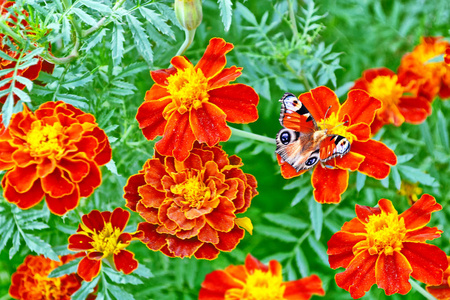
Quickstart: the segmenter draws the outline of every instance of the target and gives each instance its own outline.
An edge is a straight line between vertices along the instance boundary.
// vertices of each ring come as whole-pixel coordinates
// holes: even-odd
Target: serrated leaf
[[[138,285],[143,283],[140,279],[130,274],[128,275],[123,274],[113,270],[109,268],[104,268],[102,273],[106,274],[109,279],[114,282],[120,284],[127,284]]]
[[[112,51],[112,58],[115,65],[119,65],[121,63],[123,55],[124,47],[124,30],[121,24],[119,23],[115,23],[115,25],[113,29],[112,38],[112,45],[111,43]]]
[[[236,7],[237,9],[244,18],[246,20],[252,24],[257,26],[258,24],[255,16],[249,9],[239,2],[236,2]]]
[[[223,25],[224,23],[225,31],[228,31],[230,27],[232,20],[232,4],[231,0],[218,0],[219,7],[220,11],[220,16],[221,14]]]
[[[40,230],[49,228],[50,227],[46,224],[42,222],[33,221],[35,222],[30,222],[22,226],[21,227],[22,230]]]
[[[111,82],[111,84],[119,88],[124,89],[135,90],[137,89],[136,86],[128,82],[118,80],[114,80],[116,81]]]
[[[319,240],[321,235],[323,224],[323,213],[321,204],[315,201],[313,197],[312,196],[309,205],[311,223],[315,233],[315,236],[316,240]]]
[[[141,277],[149,279],[148,278],[154,277],[150,269],[148,269],[145,265],[141,264],[140,263],[138,267],[133,273]]]
[[[279,240],[286,242],[295,242],[299,239],[293,235],[288,231],[287,230],[276,227],[269,226],[263,225],[258,225],[257,227],[256,225],[254,231],[260,234]]]
[[[15,225],[13,224],[14,220],[13,218],[9,218],[3,225],[2,223],[0,234],[1,237],[0,242],[0,252],[2,251],[13,234],[14,233]]]
[[[308,235],[308,241],[310,245],[315,251],[316,253],[322,261],[324,265],[329,266],[327,252],[323,244],[320,243],[310,235],[309,237]]]
[[[75,78],[71,80],[64,82],[62,85],[64,88],[71,89],[78,87],[80,87],[93,80],[94,77],[88,72],[87,72],[81,76]]]
[[[106,5],[103,4],[98,1],[84,0],[80,0],[80,3],[84,4],[85,6],[100,12],[105,13],[112,13],[112,12],[111,8]]]
[[[130,294],[118,286],[113,285],[109,285],[108,288],[108,289],[111,293],[116,299],[125,300],[134,300],[134,299],[133,295]]]
[[[61,100],[76,107],[83,109],[87,109],[89,106],[88,104],[89,100],[82,96],[75,95],[71,94],[57,94],[56,97],[57,100]]]
[[[54,269],[47,277],[51,278],[55,278],[63,276],[63,275],[75,273],[77,272],[78,265],[82,257],[79,257],[60,266]]]
[[[63,40],[65,44],[70,44],[71,40],[71,25],[67,15],[66,14],[63,18],[62,23],[62,27],[61,32]]]
[[[117,176],[120,176],[117,171],[117,168],[115,164],[114,160],[111,159],[106,165],[105,165],[108,170],[112,173]]]
[[[445,117],[442,112],[442,111],[439,110],[437,114],[438,116],[438,121],[437,123],[439,135],[443,145],[446,149],[449,149],[450,145],[449,140],[449,133],[447,129],[447,121]]]
[[[96,287],[99,280],[100,276],[96,276],[92,281],[88,282],[86,281],[82,281],[81,287],[73,294],[71,299],[74,300],[85,300],[89,294],[93,292],[95,287]]]
[[[16,253],[20,250],[21,241],[20,240],[20,232],[18,231],[17,230],[14,234],[12,241],[12,246],[9,251],[9,258],[12,259]],[[1,249],[0,251],[1,253]]]
[[[428,174],[427,174],[420,170],[409,166],[401,165],[399,166],[398,167],[399,171],[409,180],[412,182],[418,182],[424,185],[431,186],[433,186],[435,182],[435,178],[434,178]]]
[[[23,102],[31,102],[31,99],[27,93],[15,87],[13,89],[13,93],[17,95]]]
[[[131,15],[127,15],[126,17],[128,21],[130,28],[134,38],[134,41],[138,51],[149,64],[151,64],[153,60],[153,52],[149,41],[144,29],[143,29],[142,25],[137,18]]]
[[[401,155],[397,156],[397,164],[401,164],[410,160],[415,156],[412,154],[404,154],[406,155]]]
[[[38,254],[42,254],[46,257],[56,261],[59,261],[58,255],[52,250],[50,245],[38,237],[31,234],[26,233],[22,233],[22,236],[26,244],[30,250]]]
[[[29,92],[30,91],[31,91],[33,87],[33,82],[27,78],[25,77],[20,76],[16,76],[15,79],[20,83],[26,86]]]
[[[87,52],[94,47],[99,43],[102,41],[108,30],[107,28],[103,28],[102,30],[96,33],[89,39],[87,43],[82,49],[83,50]]]
[[[175,40],[175,36],[174,33],[170,27],[166,24],[164,19],[161,16],[161,15],[150,9],[142,6],[138,8],[140,12],[143,17],[154,26],[157,30],[163,34],[168,36]]]
[[[2,58],[7,61],[10,61],[13,62],[18,60],[14,58],[5,53],[6,52],[0,51],[0,58]]]
[[[149,71],[148,70],[148,65],[144,63],[133,63],[128,66],[117,75],[117,78],[122,78],[135,75],[136,74],[145,70]]]
[[[85,23],[89,25],[93,26],[97,25],[97,21],[91,16],[82,10],[78,8],[72,8],[72,11]]]
[[[266,213],[263,217],[275,224],[278,225],[288,228],[295,229],[304,229],[309,226],[306,222],[300,219],[286,214],[278,213]]]
[[[397,190],[400,190],[401,188],[401,178],[399,173],[397,167],[392,167],[391,170],[391,174],[394,181],[394,184]]]
[[[306,187],[299,190],[299,191],[294,197],[290,205],[292,207],[298,204],[302,200],[309,194],[311,193],[311,189],[310,187]]]
[[[28,53],[23,57],[21,59],[22,63],[23,62],[27,61],[39,55],[44,51],[44,48],[36,48]]]

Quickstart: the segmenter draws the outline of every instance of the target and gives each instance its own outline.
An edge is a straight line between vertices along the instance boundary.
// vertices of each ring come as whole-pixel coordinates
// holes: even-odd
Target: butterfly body
[[[327,133],[328,129],[319,129],[315,120],[308,110],[296,96],[290,93],[285,93],[281,100],[282,104],[280,115],[280,123],[284,128],[279,131],[276,138],[277,147],[275,152],[280,155],[282,159],[293,167],[298,171],[311,168],[316,165],[319,161],[325,162],[335,157],[342,156],[350,151],[350,142],[343,136]]]

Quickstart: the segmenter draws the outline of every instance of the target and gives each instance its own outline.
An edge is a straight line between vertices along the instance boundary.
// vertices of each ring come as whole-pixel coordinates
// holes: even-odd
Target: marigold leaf
[[[40,230],[49,228],[50,227],[46,224],[42,222],[40,222],[34,221],[36,222],[31,222],[27,223],[20,228],[23,230]]]
[[[278,225],[288,228],[293,229],[304,229],[308,227],[308,224],[304,221],[300,219],[286,214],[280,213],[266,213],[263,217],[275,224]]]
[[[9,258],[12,259],[16,253],[20,250],[21,241],[20,240],[20,232],[18,231],[17,230],[14,234],[12,241],[12,246],[9,251]],[[1,253],[1,249],[0,251]]]
[[[412,154],[404,154],[406,155],[401,155],[397,156],[397,165],[402,164],[412,159],[415,156]]]
[[[151,271],[151,270],[146,267],[146,266],[141,263],[138,266],[138,267],[133,273],[141,277],[149,279],[148,278],[154,277],[154,276]]]
[[[85,23],[89,25],[94,26],[97,24],[97,21],[91,16],[82,10],[78,8],[72,8],[72,11]]]
[[[29,92],[30,91],[31,91],[33,87],[33,82],[27,78],[25,77],[20,76],[16,76],[15,79],[19,82],[26,86]]]
[[[101,3],[98,1],[84,0],[80,0],[80,2],[86,6],[86,7],[91,8],[102,13],[112,13],[112,12],[111,8],[106,5]]]
[[[148,71],[148,65],[144,63],[135,63],[131,64],[122,70],[117,76],[117,78],[122,78],[135,75],[136,74],[145,70]]]
[[[359,193],[363,187],[364,187],[367,176],[365,174],[358,172],[356,175],[356,188]]]
[[[262,225],[258,225],[256,226],[255,227],[255,232],[257,232],[260,234],[279,240],[290,243],[295,242],[299,239],[293,235],[288,231],[284,229],[277,227]]]
[[[77,272],[78,264],[82,258],[83,257],[79,257],[64,264],[54,269],[48,276],[50,278],[55,278],[60,277],[64,275],[75,273]]]
[[[174,33],[170,27],[165,23],[165,19],[162,18],[161,15],[150,9],[142,6],[138,8],[142,16],[150,23],[161,33],[170,37],[175,41],[175,37]]]
[[[120,287],[115,285],[110,285],[108,286],[108,290],[116,299],[125,300],[134,300],[134,299],[133,295],[130,294],[124,290]]]
[[[69,89],[73,89],[77,87],[83,86],[87,83],[92,81],[94,77],[89,73],[91,72],[87,72],[83,74],[83,75],[75,77],[72,79],[63,83],[62,86],[63,87]]]
[[[141,23],[139,22],[137,18],[131,15],[127,15],[126,17],[129,23],[130,28],[132,33],[135,40],[134,41],[138,51],[143,57],[147,62],[149,64],[151,64],[153,60],[153,53],[150,42],[148,41],[148,37],[145,32],[143,28]]]
[[[308,241],[310,245],[315,251],[316,253],[319,257],[324,265],[326,266],[330,265],[328,263],[328,258],[326,249],[323,244],[319,243],[313,236],[309,235],[308,237]]]
[[[13,89],[13,93],[17,95],[23,102],[31,102],[31,99],[27,93],[15,87]]]
[[[312,197],[309,203],[310,217],[312,226],[314,230],[316,240],[319,240],[321,235],[323,223],[323,213],[321,204],[315,201],[313,197]]]
[[[309,264],[307,259],[300,247],[296,247],[294,251],[295,251],[295,258],[296,264],[302,276],[300,277],[305,277],[309,275]]]
[[[66,14],[63,18],[62,23],[62,27],[61,31],[63,40],[65,44],[70,44],[71,40],[71,24]]]
[[[29,60],[35,57],[35,56],[39,56],[44,50],[44,48],[36,48],[28,53],[23,57],[21,59],[22,62],[28,61]],[[36,62],[37,64],[37,61]]]
[[[393,166],[392,168],[391,166],[391,174],[394,181],[395,186],[397,190],[400,190],[401,188],[401,178],[399,173],[397,167]]]
[[[99,31],[96,33],[90,38],[82,49],[83,50],[84,50],[87,52],[101,42],[105,36],[108,29],[106,28],[104,28],[100,31]]]
[[[230,27],[232,20],[232,4],[231,0],[218,0],[219,7],[220,11],[220,16],[221,14],[223,25],[224,23],[225,31],[228,31]]]
[[[39,59],[35,58],[30,57],[32,58],[28,60],[23,63],[22,62],[18,68],[20,70],[22,70],[34,65],[36,65],[39,61]]]
[[[427,149],[429,153],[434,153],[434,143],[432,137],[433,136],[431,132],[427,121],[426,120],[420,125],[419,126],[422,134],[422,138],[425,142]]]
[[[110,268],[105,267],[103,270],[104,274],[106,274],[108,278],[112,280],[114,282],[120,284],[127,284],[138,285],[143,283],[140,279],[132,275],[133,274],[125,275],[123,274],[113,270]]]
[[[112,49],[112,58],[115,66],[120,65],[120,64],[122,60],[124,48],[124,40],[125,42],[124,34],[124,30],[121,24],[115,21],[115,25],[113,29],[112,36],[112,41],[111,45]]]
[[[0,58],[2,58],[7,61],[10,61],[13,62],[18,60],[10,56],[4,52],[0,50]]]
[[[117,176],[121,176],[118,173],[116,165],[113,159],[112,159],[105,165],[108,170],[112,173]]]
[[[236,218],[235,220],[235,224],[241,228],[245,229],[248,233],[249,232],[251,236],[253,231],[253,226],[250,218],[246,217],[241,217],[243,218]]]
[[[89,106],[88,104],[89,100],[82,96],[75,95],[71,94],[57,94],[56,97],[56,99],[61,100],[67,103],[79,108],[84,109],[88,108]]]
[[[9,218],[0,228],[0,237],[1,235],[0,244],[0,252],[3,250],[7,243],[11,238],[11,237],[13,234],[15,229],[14,220],[13,218]]]
[[[56,261],[60,261],[58,255],[54,252],[49,244],[42,240],[38,237],[27,233],[21,232],[23,238],[26,244],[30,250],[38,254],[42,254],[46,257]]]
[[[290,205],[293,207],[298,204],[302,200],[310,194],[312,189],[310,186],[308,186],[306,187],[299,190],[299,191],[294,197]]]
[[[100,276],[98,276],[93,279],[93,280],[89,282],[85,281],[82,281],[81,287],[73,294],[71,299],[74,300],[85,300],[90,293],[93,292],[95,287],[96,287],[98,282],[100,278]]]
[[[446,149],[449,149],[450,145],[449,138],[449,133],[447,129],[447,123],[446,119],[441,110],[437,111],[438,121],[437,123],[439,135],[442,143]]]
[[[244,18],[246,20],[257,27],[258,23],[255,16],[249,9],[239,2],[236,2],[236,8],[237,10]]]
[[[401,165],[397,167],[402,174],[402,175],[412,182],[418,182],[424,185],[431,186],[435,186],[435,178],[428,174],[418,169],[409,166]]]

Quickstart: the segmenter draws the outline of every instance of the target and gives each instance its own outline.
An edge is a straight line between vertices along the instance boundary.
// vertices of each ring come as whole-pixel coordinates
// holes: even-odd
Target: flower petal
[[[69,242],[68,248],[69,250],[74,251],[83,251],[91,249],[93,249],[91,242],[93,242],[92,238],[86,235],[82,234],[74,234],[70,236],[69,235],[68,244]]]
[[[145,182],[144,175],[139,173],[140,174],[136,174],[129,177],[127,183],[124,188],[124,197],[126,201],[126,205],[124,205],[133,211],[136,211],[136,206],[138,202],[141,198],[141,196],[138,191],[138,188],[146,184]]]
[[[121,271],[125,274],[129,274],[136,270],[138,266],[138,262],[134,257],[134,253],[131,252],[127,250],[120,250],[118,253],[113,255],[114,264],[117,270]]]
[[[138,109],[136,116],[136,120],[139,122],[139,127],[142,131],[145,137],[149,140],[153,140],[157,136],[162,135],[166,126],[167,122],[163,116],[163,112],[165,108],[171,101],[171,99],[163,99],[165,100],[154,101],[150,101],[142,103]]]
[[[53,198],[59,198],[69,194],[73,193],[76,185],[66,178],[65,177],[59,168],[55,168],[54,172],[41,179],[43,189],[46,194]]]
[[[354,141],[351,146],[353,152],[361,154],[365,157],[364,161],[359,165],[358,171],[376,179],[383,179],[387,177],[390,171],[390,166],[397,164],[397,158],[395,153],[384,144],[378,141],[373,140],[369,140],[365,142]]]
[[[314,197],[317,202],[322,203],[339,203],[341,200],[341,194],[347,189],[348,183],[348,171],[339,169],[330,169],[317,165],[314,170],[311,178],[312,184],[314,188]]]
[[[212,260],[217,258],[220,252],[219,250],[212,245],[207,243],[204,243],[194,254],[195,258],[199,259],[203,259]]]
[[[156,84],[164,86],[167,86],[168,84],[167,78],[176,73],[177,71],[177,69],[173,67],[166,69],[162,69],[154,71],[151,71],[150,74],[152,78],[155,82]]]
[[[405,240],[409,241],[410,242],[424,242],[428,240],[432,240],[436,238],[439,238],[443,232],[444,231],[440,230],[436,227],[432,227],[432,228],[428,227],[424,227],[417,230],[412,231],[408,231],[405,236]]]
[[[400,252],[394,251],[393,255],[387,255],[383,252],[379,257],[376,263],[376,280],[378,287],[384,289],[387,296],[397,293],[404,295],[410,291],[411,286],[408,280],[412,271],[411,266],[408,261]]]
[[[84,177],[82,181],[78,183],[81,198],[82,197],[86,197],[90,196],[97,187],[100,186],[102,180],[101,175],[100,169],[96,163],[90,161],[89,164],[90,173],[85,177]]]
[[[224,39],[218,38],[212,38],[209,42],[209,44],[205,51],[204,55],[202,57],[195,67],[195,70],[201,69],[205,77],[209,79],[219,73],[225,67],[226,63],[226,59],[225,55],[232,50],[234,46],[230,43],[226,43]]]
[[[299,96],[299,99],[308,110],[316,121],[316,122],[320,122],[324,118],[327,111],[329,109],[327,116],[331,115],[333,112],[337,113],[340,107],[340,104],[338,99],[334,92],[325,86],[321,86],[311,90],[310,92],[304,93]]]
[[[5,177],[9,184],[13,186],[18,193],[22,193],[26,192],[31,189],[34,183],[38,178],[37,174],[36,165],[31,165],[24,168],[16,167],[6,173]]]
[[[438,204],[433,196],[426,194],[424,194],[416,203],[400,215],[399,217],[403,217],[405,221],[405,225],[406,229],[410,230],[414,229],[418,229],[428,224],[431,219],[431,213],[441,210],[442,206]]]
[[[119,207],[113,210],[111,217],[110,222],[113,227],[113,228],[117,228],[122,232],[127,224],[130,216],[129,212]]]
[[[406,122],[413,124],[419,124],[423,122],[431,113],[431,103],[426,98],[418,96],[420,97],[404,97],[400,98],[398,105],[399,110],[404,117]]]
[[[88,281],[92,281],[93,278],[99,275],[102,263],[101,264],[101,260],[92,260],[87,257],[84,257],[80,262],[77,269],[77,273],[83,280]]]
[[[331,268],[335,269],[341,267],[346,268],[353,259],[355,257],[353,253],[353,248],[357,243],[366,239],[364,236],[358,235],[350,234],[346,232],[338,231],[331,237],[327,244],[328,246],[327,254],[329,255],[329,263]]]
[[[281,173],[283,177],[283,178],[288,179],[299,176],[308,171],[308,169],[302,170],[301,170],[298,172],[289,164],[283,160],[279,154],[277,154],[277,161],[281,168]]]
[[[139,223],[138,226],[138,231],[141,231],[145,234],[140,238],[143,243],[147,245],[148,248],[154,251],[157,251],[167,244],[166,237],[165,235],[160,234],[156,232],[157,225],[153,225],[148,223]]]
[[[297,299],[305,300],[310,299],[313,295],[317,295],[324,296],[325,292],[322,286],[322,282],[317,275],[311,275],[311,276],[300,279],[293,281],[288,281],[281,284],[285,287],[285,291],[282,297],[287,300],[299,300]]]
[[[203,244],[203,242],[199,241],[195,238],[192,239],[182,240],[175,237],[169,236],[167,238],[167,243],[169,251],[176,257],[184,258],[185,257],[191,257]]]
[[[232,66],[232,67],[224,69],[219,73],[208,81],[208,87],[209,89],[213,89],[224,86],[229,84],[229,82],[233,81],[237,78],[243,73],[241,72],[243,68],[241,67]]]
[[[351,120],[351,124],[364,123],[369,125],[373,122],[375,115],[376,110],[381,107],[381,102],[377,99],[371,96],[366,92],[362,90],[352,90],[348,92],[348,97],[342,106],[339,112],[340,119],[344,118],[345,114],[349,116]]]
[[[207,91],[210,97],[209,102],[216,105],[227,115],[226,120],[233,123],[248,123],[256,121],[258,118],[258,112],[256,107],[259,101],[259,97],[252,87],[242,84],[234,84]]]
[[[233,289],[242,289],[243,285],[241,281],[236,280],[226,272],[221,270],[217,270],[210,273],[205,276],[205,280],[202,282],[201,289],[199,293],[199,300],[221,300],[225,299],[225,294],[228,290]]]
[[[15,188],[12,185],[8,184],[5,185],[5,176],[2,181],[2,185],[4,190],[4,196],[7,201],[11,203],[15,203],[19,208],[23,209],[27,209],[33,206],[38,204],[43,198],[45,194],[42,189],[40,180],[36,180],[33,184],[31,188],[26,192],[22,193],[17,192]]]
[[[226,141],[230,138],[231,134],[231,130],[227,125],[225,121],[227,116],[222,110],[215,105],[210,103],[203,103],[202,107],[198,109],[192,109],[189,116],[190,118],[190,126],[195,137],[200,143],[205,143],[211,146],[216,144],[220,141]]]
[[[235,225],[233,229],[231,231],[227,232],[218,232],[219,238],[219,243],[215,245],[217,249],[221,250],[222,251],[232,251],[243,238],[245,234],[244,230]]]
[[[77,207],[78,203],[79,203],[80,197],[78,190],[79,189],[74,189],[74,191],[70,194],[62,196],[63,197],[54,198],[47,194],[45,199],[48,207],[51,212],[60,216],[64,215],[67,211],[72,210]]]
[[[234,214],[235,208],[232,202],[228,199],[224,197],[219,197],[220,201],[219,205],[210,213],[205,216],[208,223],[211,227],[218,231],[229,232],[235,226],[234,221],[236,219],[236,215]]]

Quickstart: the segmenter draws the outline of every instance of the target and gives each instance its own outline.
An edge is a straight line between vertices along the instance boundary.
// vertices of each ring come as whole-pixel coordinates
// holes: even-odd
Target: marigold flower
[[[417,182],[414,184],[406,181],[402,181],[400,190],[398,192],[399,194],[407,197],[408,199],[409,204],[411,205],[418,201],[418,196],[422,194],[423,189],[419,187],[419,183]]]
[[[370,126],[374,119],[376,110],[381,106],[380,101],[368,95],[364,90],[353,90],[348,93],[348,99],[341,105],[336,95],[329,88],[322,86],[300,95],[299,99],[312,115],[321,130],[328,130],[327,134],[336,134],[345,137],[351,144],[350,151],[341,158],[337,157],[326,162],[326,167],[318,163],[315,167],[311,179],[314,190],[314,199],[321,203],[340,203],[342,193],[347,189],[348,181],[348,171],[357,171],[377,179],[382,179],[388,176],[391,165],[397,164],[397,159],[393,151],[381,142],[371,139],[371,133]],[[282,176],[287,179],[304,174],[307,170],[297,171],[277,154],[278,163],[280,164]],[[326,120],[323,119],[327,111]]]
[[[12,276],[9,291],[10,296],[15,299],[38,300],[56,299],[61,300],[70,300],[73,293],[81,287],[81,279],[75,274],[70,274],[55,278],[47,278],[52,270],[78,257],[80,255],[68,255],[60,257],[61,262],[54,261],[41,255],[38,256],[28,255]]]
[[[335,279],[338,286],[350,292],[351,296],[356,299],[362,297],[374,283],[384,290],[387,296],[395,293],[406,294],[412,288],[408,281],[410,276],[426,284],[437,285],[442,283],[443,273],[448,267],[446,254],[436,246],[425,242],[440,237],[442,230],[425,226],[431,220],[431,213],[443,209],[432,196],[425,194],[413,205],[403,213],[399,215],[389,200],[381,199],[378,203],[378,207],[371,207],[356,205],[356,213],[357,217],[344,224],[340,231],[334,234],[328,242],[329,265],[334,269],[341,267],[346,268],[344,272],[336,274]]]
[[[444,62],[429,62],[429,60],[445,53],[447,48],[450,47],[450,43],[444,40],[440,37],[423,37],[419,45],[415,47],[413,51],[403,56],[398,71],[399,80],[406,86],[411,86],[410,92],[417,96],[422,96],[432,101],[437,94],[441,99],[450,98],[450,67]]]
[[[450,65],[450,47],[447,47],[445,53],[444,58],[444,62],[448,65]]]
[[[49,209],[53,214],[62,215],[78,206],[80,197],[89,197],[101,182],[101,173],[99,166],[106,164],[111,158],[111,149],[106,134],[98,126],[93,115],[85,113],[69,104],[59,101],[43,103],[33,114],[25,105],[23,111],[12,116],[9,128],[0,132],[0,170],[7,170],[2,181],[5,199],[23,209],[27,209],[39,203],[44,196]]]
[[[80,262],[77,270],[77,274],[86,281],[90,281],[100,273],[103,258],[110,260],[115,266],[118,271],[122,271],[126,274],[133,272],[138,266],[138,262],[134,257],[135,254],[125,249],[133,239],[139,237],[140,233],[136,233],[132,234],[123,232],[129,220],[130,213],[120,208],[116,208],[112,213],[108,211],[101,212],[94,210],[82,217],[82,223],[80,223],[76,234],[71,235],[68,240],[69,242],[68,249],[74,251],[85,251],[86,255]]]
[[[184,162],[179,162],[171,156],[163,156],[156,152],[155,157],[147,161],[139,173],[130,177],[124,189],[128,208],[139,213],[146,221],[138,225],[138,229],[144,233],[141,240],[153,251],[160,251],[169,257],[189,257],[193,255],[197,258],[210,259],[216,258],[220,251],[232,251],[244,236],[244,230],[239,227],[248,228],[252,226],[247,218],[236,218],[237,214],[244,213],[250,205],[253,197],[257,195],[257,182],[252,175],[245,173],[239,168],[243,165],[240,158],[234,155],[229,157],[220,146],[210,147],[204,144],[196,143],[190,154]]]
[[[275,260],[271,260],[268,266],[262,263],[250,254],[248,254],[245,261],[245,265],[230,266],[223,270],[218,270],[206,275],[199,294],[199,300],[209,300],[213,299],[218,300],[222,299],[233,300],[243,299],[290,300],[304,300],[309,299],[314,295],[319,295],[323,296],[325,293],[322,287],[322,283],[319,277],[315,275],[293,281],[283,282],[281,264]]]
[[[363,72],[363,76],[355,81],[354,86],[350,89],[361,89],[367,92],[372,96],[381,101],[382,107],[377,111],[375,120],[371,125],[371,133],[374,134],[385,124],[393,124],[398,127],[404,122],[415,124],[422,123],[431,113],[431,104],[426,98],[419,96],[404,95],[408,92],[408,88],[399,82],[398,77],[394,72],[386,68],[379,68],[377,69],[370,69]]]
[[[21,69],[17,69],[17,76],[21,76],[33,81],[38,78],[40,71],[43,71],[47,73],[52,73],[55,65],[48,62],[37,56],[38,60],[37,64]],[[0,58],[0,70],[11,69],[11,72],[0,76],[0,82],[8,78],[11,78],[11,81],[14,73],[14,67],[16,66],[16,62],[7,60],[1,57]],[[0,50],[15,59],[19,59],[20,53],[12,49],[6,44],[4,39],[6,38],[4,34],[0,34]],[[11,7],[15,3],[12,1],[8,1],[0,0],[0,15],[4,16],[8,13],[7,8]],[[22,90],[25,88],[25,85],[19,82],[20,81],[15,81],[15,87]],[[3,90],[9,89],[11,85],[10,81],[4,85],[0,87],[0,92]],[[0,103],[5,103],[7,97],[6,95],[0,98]],[[24,26],[27,26],[27,23],[25,22]],[[10,43],[14,44],[13,42]]]
[[[243,84],[229,84],[241,75],[242,68],[234,66],[224,69],[226,62],[225,54],[233,49],[233,45],[220,38],[213,38],[199,62],[194,67],[185,57],[179,56],[172,58],[171,63],[174,67],[150,72],[155,83],[146,94],[144,103],[139,107],[136,118],[144,135],[148,140],[153,140],[156,136],[163,135],[162,139],[156,143],[155,148],[161,155],[174,156],[177,160],[182,161],[187,158],[195,140],[212,146],[221,141],[227,141],[232,133],[226,122],[239,123],[254,122],[258,117],[256,106],[259,100],[258,96],[251,87]]]
[[[450,267],[444,272],[443,279],[443,280],[441,284],[436,286],[428,285],[426,286],[426,290],[437,299],[440,300],[449,300],[450,298],[450,281],[449,283],[450,275]],[[450,257],[448,256],[447,255],[447,259],[450,265]]]

